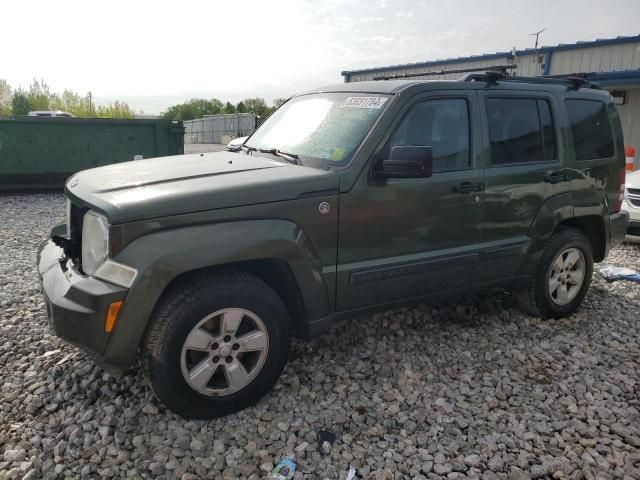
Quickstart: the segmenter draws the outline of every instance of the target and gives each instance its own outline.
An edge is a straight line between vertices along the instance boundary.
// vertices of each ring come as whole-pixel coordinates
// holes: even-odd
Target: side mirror
[[[399,145],[391,147],[390,158],[381,162],[381,168],[375,172],[381,176],[392,178],[427,178],[432,176],[433,160],[432,146]]]

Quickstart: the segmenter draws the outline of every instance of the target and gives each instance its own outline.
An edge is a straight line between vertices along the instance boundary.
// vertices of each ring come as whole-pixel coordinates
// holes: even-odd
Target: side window
[[[385,150],[387,154],[394,145],[410,145],[431,146],[433,151],[433,173],[468,169],[470,165],[470,143],[469,116],[467,102],[463,99],[440,99],[421,102],[413,106],[397,128]]]
[[[557,158],[555,132],[549,103],[544,99],[503,98],[488,98],[486,104],[493,165],[539,162],[555,160]]]
[[[566,99],[566,105],[571,125],[575,144],[576,160],[582,160],[597,159],[610,157],[614,155],[614,146],[611,128],[605,105],[603,102],[592,100]]]

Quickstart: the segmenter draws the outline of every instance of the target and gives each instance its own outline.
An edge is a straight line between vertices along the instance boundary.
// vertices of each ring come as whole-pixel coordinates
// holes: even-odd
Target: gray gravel
[[[578,315],[554,322],[523,316],[505,294],[475,297],[437,307],[401,309],[334,325],[331,333],[309,343],[295,342],[284,374],[273,392],[252,409],[215,421],[187,421],[171,413],[153,399],[139,370],[118,380],[103,372],[88,356],[51,335],[46,325],[45,305],[39,293],[35,263],[37,247],[55,222],[64,220],[64,198],[58,194],[0,196],[0,478],[261,478],[283,455],[294,454],[300,466],[295,478],[343,479],[350,462],[372,478],[497,478],[522,479],[533,478],[640,479],[640,285],[627,282],[607,283],[597,277]],[[640,247],[627,245],[614,251],[607,263],[640,269]],[[321,429],[336,435],[335,442],[318,443]]]

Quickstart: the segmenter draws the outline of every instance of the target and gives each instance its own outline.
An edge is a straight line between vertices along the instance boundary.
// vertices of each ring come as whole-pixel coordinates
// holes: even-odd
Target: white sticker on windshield
[[[387,97],[373,96],[364,96],[360,97],[350,97],[346,98],[342,106],[343,107],[357,108],[378,109],[382,108],[382,107],[387,100]]]

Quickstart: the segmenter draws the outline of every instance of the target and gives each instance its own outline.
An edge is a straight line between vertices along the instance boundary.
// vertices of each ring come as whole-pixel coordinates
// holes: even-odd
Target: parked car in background
[[[496,72],[472,75],[461,81],[373,81],[334,85],[296,95],[270,116],[241,147],[241,153],[214,152],[204,162],[199,154],[149,159],[94,168],[71,176],[66,185],[68,224],[58,225],[40,249],[38,270],[55,334],[91,352],[100,363],[116,371],[129,369],[140,351],[144,371],[156,396],[174,411],[188,418],[211,418],[234,412],[257,402],[275,384],[287,360],[292,333],[308,339],[328,330],[334,321],[401,306],[497,288],[511,289],[524,312],[540,318],[561,318],[576,312],[588,291],[595,262],[603,262],[610,250],[623,241],[630,215],[620,209],[624,194],[625,160],[622,127],[610,93],[582,80],[509,77]]]
[[[232,152],[236,152],[240,151],[242,146],[246,140],[247,140],[248,136],[242,136],[244,137],[239,137],[232,140],[227,144],[227,150]]]
[[[73,117],[75,116],[67,112],[61,111],[30,111],[27,116],[48,117]]]
[[[625,240],[631,242],[640,243],[640,170],[635,171],[627,174],[625,182],[625,194],[622,209],[627,211],[630,215],[630,221]]]

